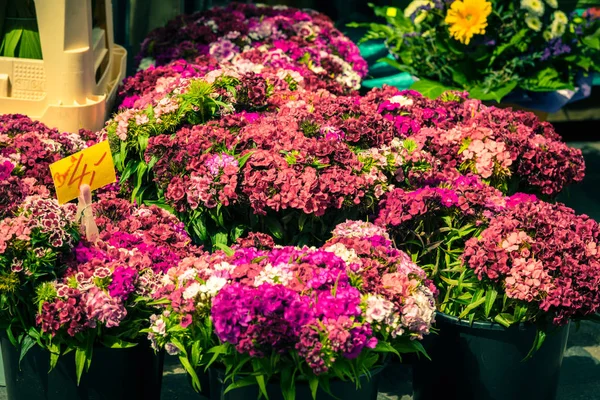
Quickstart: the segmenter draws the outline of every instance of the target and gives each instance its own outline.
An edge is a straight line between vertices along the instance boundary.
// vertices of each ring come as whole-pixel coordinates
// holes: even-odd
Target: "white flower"
[[[568,23],[568,18],[566,14],[562,11],[555,11],[552,16],[553,21],[560,24],[565,25]]]
[[[225,38],[229,40],[234,40],[238,38],[241,35],[240,32],[236,31],[231,31],[225,35]]]
[[[561,11],[556,11],[553,15],[553,20],[549,28],[544,34],[544,38],[548,41],[563,36],[566,30],[566,26],[568,22],[566,15]]]
[[[558,8],[558,1],[556,0],[545,0],[548,5],[552,8],[554,9]]]
[[[233,272],[236,268],[236,266],[223,261],[223,262],[216,264],[213,266],[213,270],[216,272],[224,271],[228,273]]]
[[[540,0],[521,0],[521,8],[526,10],[534,15],[538,16],[542,16],[544,13],[545,8],[544,3]]]
[[[199,288],[201,292],[213,297],[229,282],[225,278],[216,276],[211,276],[206,282],[206,283]]]
[[[293,273],[289,269],[287,265],[282,263],[275,266],[269,264],[265,265],[262,271],[255,277],[254,286],[257,287],[264,283],[279,284],[285,285],[289,283],[293,278]]]
[[[160,335],[164,335],[166,331],[166,325],[163,319],[161,318],[155,321],[152,327],[152,331]]]
[[[542,23],[540,19],[536,16],[528,16],[525,18],[525,22],[529,28],[537,32],[539,32],[540,31],[542,27]]]
[[[184,290],[183,295],[183,299],[188,300],[194,298],[200,292],[201,288],[201,284],[197,282],[194,282]]]
[[[347,265],[354,264],[362,265],[361,259],[358,256],[355,250],[347,248],[344,244],[340,243],[336,243],[332,245],[323,250],[334,253],[338,257],[342,259]]]
[[[397,95],[392,97],[389,99],[389,102],[394,104],[398,104],[401,106],[412,106],[414,102],[413,100],[407,97],[401,95]]]
[[[372,323],[375,321],[380,322],[390,318],[394,307],[393,303],[380,296],[374,295],[368,295],[366,299],[366,309],[365,313],[367,322]]]
[[[150,67],[155,65],[155,61],[154,59],[150,57],[146,57],[141,60],[138,69],[138,71],[145,70],[149,68]]]
[[[190,268],[185,271],[185,272],[178,276],[178,282],[183,285],[184,284],[188,281],[196,278],[197,274],[196,270],[192,268]]]
[[[209,27],[210,27],[213,32],[217,32],[218,30],[218,26],[214,20],[209,20],[204,24]]]

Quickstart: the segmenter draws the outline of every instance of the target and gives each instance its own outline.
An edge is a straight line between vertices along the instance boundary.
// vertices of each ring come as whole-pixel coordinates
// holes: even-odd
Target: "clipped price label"
[[[56,190],[59,203],[63,204],[78,197],[80,193],[80,187],[87,184],[92,191],[112,183],[116,182],[116,175],[113,163],[113,160],[108,141],[104,141],[86,149],[62,159],[50,165],[50,169]]]
[[[386,11],[386,15],[389,17],[396,17],[398,9],[394,7],[388,7]]]

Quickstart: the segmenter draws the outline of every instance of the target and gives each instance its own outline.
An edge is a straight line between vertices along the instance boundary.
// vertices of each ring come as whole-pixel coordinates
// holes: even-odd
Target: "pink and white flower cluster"
[[[336,227],[333,238],[321,248],[295,247],[273,247],[265,249],[236,245],[228,252],[221,251],[183,260],[166,274],[154,296],[164,307],[162,314],[153,316],[148,338],[155,344],[177,354],[183,350],[174,343],[205,348],[218,340],[231,346],[239,353],[261,358],[278,353],[295,353],[318,375],[327,373],[339,358],[353,359],[375,347],[380,341],[392,345],[402,339],[420,339],[428,333],[435,316],[434,288],[422,269],[412,262],[409,256],[393,247],[385,231],[369,223],[351,221]],[[211,327],[207,333],[202,327]]]

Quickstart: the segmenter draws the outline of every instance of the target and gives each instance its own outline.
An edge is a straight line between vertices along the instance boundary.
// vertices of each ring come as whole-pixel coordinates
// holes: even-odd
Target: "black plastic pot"
[[[536,330],[534,326],[524,324],[507,329],[497,324],[476,322],[471,327],[468,322],[438,313],[436,319],[436,325],[440,330],[439,335],[430,334],[423,343],[432,360],[422,359],[414,365],[413,378],[414,400],[430,400],[442,398],[448,400],[551,400],[556,398],[560,370],[568,336],[568,326],[559,328],[549,332],[541,348],[528,361],[521,361],[526,357],[534,342]]]
[[[360,382],[360,389],[354,383],[346,381],[330,381],[330,387],[331,393],[336,397],[332,397],[320,389],[317,392],[317,400],[329,400],[334,399],[345,400],[349,399],[364,400],[376,400],[381,373],[385,367],[381,367],[372,371],[370,379],[366,376],[361,377]],[[257,385],[247,386],[232,390],[228,393],[224,393],[227,386],[224,382],[225,374],[223,370],[219,369],[209,369],[210,383],[210,400],[255,400],[259,398],[259,389]],[[296,400],[312,400],[312,395],[308,384],[297,380],[296,383]],[[270,400],[283,400],[280,386],[274,382],[267,385],[267,393]]]
[[[151,348],[141,344],[135,347],[126,349],[111,349],[103,347],[94,348],[91,366],[88,372],[84,372],[78,387],[75,370],[74,351],[59,358],[57,366],[49,373],[49,353],[36,345],[28,352],[19,365],[19,354],[5,336],[1,340],[2,353],[5,371],[8,400],[160,400],[164,355],[155,355]]]

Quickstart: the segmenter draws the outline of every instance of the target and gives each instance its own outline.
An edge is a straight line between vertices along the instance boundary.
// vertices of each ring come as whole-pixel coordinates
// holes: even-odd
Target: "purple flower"
[[[15,165],[8,160],[4,160],[3,162],[0,162],[0,181],[8,179],[10,176],[15,167]]]
[[[546,61],[553,57],[557,57],[565,54],[569,54],[572,50],[571,47],[564,43],[561,38],[555,38],[548,42],[548,44],[543,53],[541,57],[541,61]]]
[[[132,268],[125,267],[119,266],[121,267],[117,267],[113,273],[113,279],[111,283],[108,288],[111,297],[119,297],[124,301],[128,299],[129,294],[135,290],[134,282],[137,276],[137,271]]]

